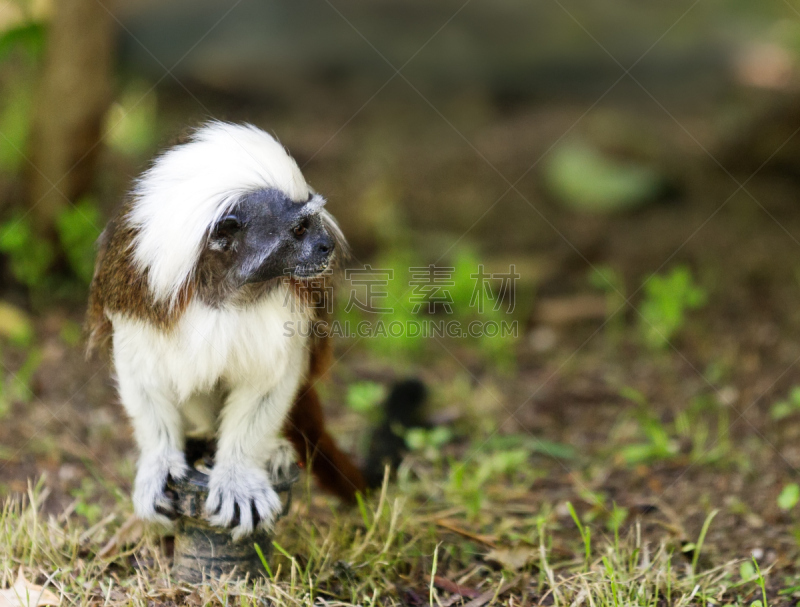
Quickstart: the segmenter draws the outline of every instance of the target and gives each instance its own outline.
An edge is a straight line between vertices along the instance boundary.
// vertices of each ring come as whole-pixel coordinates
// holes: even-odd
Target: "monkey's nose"
[[[332,252],[334,246],[333,242],[322,242],[317,245],[317,251],[323,255],[327,255]]]

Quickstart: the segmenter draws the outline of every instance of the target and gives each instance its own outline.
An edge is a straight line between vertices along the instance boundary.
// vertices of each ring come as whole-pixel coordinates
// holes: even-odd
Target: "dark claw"
[[[179,516],[175,509],[170,507],[170,508],[165,507],[160,505],[155,505],[155,511],[171,520],[176,520]]]
[[[170,486],[173,482],[171,475],[168,475],[164,488],[164,494],[170,501],[172,505],[168,508],[157,505],[155,506],[156,511],[165,516],[171,520],[175,520],[179,517],[178,506],[178,495]]]
[[[234,506],[234,514],[228,528],[233,528],[239,526],[241,522],[241,512],[240,507],[237,502]],[[256,527],[261,523],[261,518],[258,512],[254,502],[250,502],[250,507],[253,524],[254,527]]]

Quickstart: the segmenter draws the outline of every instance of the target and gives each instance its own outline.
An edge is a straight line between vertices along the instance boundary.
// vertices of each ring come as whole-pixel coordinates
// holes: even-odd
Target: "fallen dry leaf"
[[[434,582],[435,586],[448,592],[453,594],[472,599],[479,597],[483,593],[468,587],[459,585],[456,583],[448,579],[441,576],[434,576]]]
[[[11,588],[0,590],[0,607],[36,607],[49,606],[56,607],[61,604],[60,600],[54,593],[39,585],[33,584],[25,579],[21,570],[20,571],[17,580]]]
[[[521,546],[510,548],[495,548],[485,555],[485,560],[497,563],[507,570],[514,571],[521,570],[537,556],[537,552],[534,548],[525,546]]]

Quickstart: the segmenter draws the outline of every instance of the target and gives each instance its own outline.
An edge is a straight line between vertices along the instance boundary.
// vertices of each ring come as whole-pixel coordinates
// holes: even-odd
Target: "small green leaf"
[[[354,411],[364,414],[374,411],[385,397],[385,388],[378,383],[367,381],[351,384],[348,388],[346,399],[347,406]]]
[[[545,180],[548,187],[562,202],[573,210],[595,213],[607,213],[635,208],[657,198],[662,188],[663,179],[656,171],[640,163],[614,159],[582,141],[573,141],[559,145],[545,165]]]
[[[787,511],[795,507],[800,499],[800,485],[794,483],[790,483],[784,487],[777,499],[777,503],[780,508]]]
[[[653,349],[666,349],[669,345],[669,341],[685,324],[687,311],[701,307],[706,303],[707,295],[703,289],[694,284],[690,270],[683,266],[678,266],[666,275],[657,275],[650,277],[644,286],[645,298],[639,309],[640,327],[646,345]]]
[[[443,446],[452,440],[452,432],[449,427],[441,426],[437,426],[428,432],[428,444],[433,447],[439,447]]]
[[[443,446],[452,440],[452,431],[448,428],[443,426],[439,426],[431,429],[417,428],[412,428],[405,431],[404,436],[407,447],[413,451],[420,451],[424,449],[430,449],[437,451]]]
[[[643,393],[631,387],[627,386],[623,386],[620,390],[620,396],[624,398],[642,406],[647,406],[647,399]]]
[[[751,561],[746,561],[741,564],[739,572],[740,576],[742,582],[748,582],[754,580],[757,576],[757,572]]]
[[[651,444],[634,444],[623,447],[619,452],[625,462],[629,465],[634,465],[649,462],[656,458],[656,452]]]
[[[577,453],[573,446],[562,443],[538,439],[534,439],[528,444],[532,453],[540,453],[558,459],[576,459]]]
[[[795,406],[787,400],[775,402],[770,409],[770,417],[775,421],[779,421],[788,417],[795,412]]]
[[[426,431],[421,428],[411,428],[405,434],[405,438],[406,446],[412,451],[421,451],[426,445]]]

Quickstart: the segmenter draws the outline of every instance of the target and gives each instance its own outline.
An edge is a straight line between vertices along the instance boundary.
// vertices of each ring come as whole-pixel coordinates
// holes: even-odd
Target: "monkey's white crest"
[[[214,121],[196,130],[189,142],[170,149],[155,160],[153,165],[138,181],[133,191],[132,209],[129,220],[138,232],[133,243],[133,257],[138,269],[147,272],[149,286],[156,301],[176,301],[181,289],[193,272],[208,231],[244,192],[265,188],[278,188],[292,200],[303,203],[308,199],[310,191],[297,164],[280,143],[267,133],[251,125],[238,125]]]

